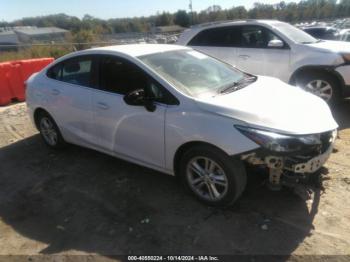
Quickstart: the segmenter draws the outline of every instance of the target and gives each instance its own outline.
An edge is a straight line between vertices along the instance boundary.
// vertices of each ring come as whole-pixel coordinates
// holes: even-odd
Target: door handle
[[[56,89],[53,89],[52,92],[53,95],[59,95],[60,93],[60,91]]]
[[[239,55],[239,58],[246,60],[251,57],[248,55]]]
[[[101,110],[105,110],[109,109],[109,106],[106,104],[102,102],[98,102],[97,104],[98,108],[103,109]]]

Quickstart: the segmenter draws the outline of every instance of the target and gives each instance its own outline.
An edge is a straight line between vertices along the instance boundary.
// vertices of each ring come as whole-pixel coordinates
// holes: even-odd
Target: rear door
[[[215,57],[230,64],[235,66],[237,65],[236,52],[236,47],[238,44],[239,37],[239,33],[236,27],[232,26],[225,26],[216,28],[206,29],[198,33],[187,45],[197,50]]]
[[[66,140],[79,144],[89,146],[94,140],[91,133],[93,126],[92,124],[93,116],[91,108],[91,89],[94,85],[93,73],[95,63],[93,57],[89,56],[79,56],[62,62],[49,69],[47,76],[52,79],[49,86],[48,84],[46,89],[47,94],[47,107],[50,112],[59,126],[62,133]]]

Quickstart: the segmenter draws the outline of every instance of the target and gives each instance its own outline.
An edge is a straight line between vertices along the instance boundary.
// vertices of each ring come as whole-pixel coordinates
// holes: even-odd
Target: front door
[[[101,56],[99,60],[99,90],[93,91],[92,102],[94,113],[95,131],[99,140],[99,144],[102,149],[123,156],[134,159],[153,166],[164,167],[164,133],[165,115],[167,106],[163,104],[157,104],[155,111],[151,112],[141,105],[130,105],[125,102],[124,97],[129,92],[141,89],[145,89],[154,84],[140,68],[125,59],[113,56]]]
[[[241,26],[240,46],[236,48],[236,64],[238,68],[249,73],[276,77],[284,81],[287,81],[290,74],[290,50],[287,44],[279,37],[267,28],[260,26],[251,25],[247,26]],[[269,47],[269,42],[272,40],[279,40],[284,43],[284,47]]]

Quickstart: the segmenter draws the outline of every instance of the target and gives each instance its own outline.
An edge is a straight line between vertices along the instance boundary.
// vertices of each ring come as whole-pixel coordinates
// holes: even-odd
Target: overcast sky
[[[81,17],[85,14],[89,14],[96,17],[104,19],[113,18],[141,16],[146,16],[155,14],[164,11],[174,12],[180,9],[188,10],[189,4],[189,0],[103,0],[0,0],[0,21],[11,21],[25,17],[38,16],[61,13],[65,13],[69,15]],[[267,3],[271,4],[280,2],[282,0],[193,0],[193,10],[200,11],[211,5],[219,5],[224,8],[228,8],[235,6],[243,5],[247,8],[252,7],[255,2]],[[285,0],[285,2],[294,2],[291,0]],[[293,1],[298,3],[298,0]]]

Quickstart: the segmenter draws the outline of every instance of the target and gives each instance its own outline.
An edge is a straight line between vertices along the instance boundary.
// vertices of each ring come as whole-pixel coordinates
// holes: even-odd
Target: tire
[[[220,150],[214,147],[203,145],[205,146],[197,146],[185,152],[181,158],[179,172],[180,177],[184,185],[197,199],[206,204],[212,206],[225,206],[232,205],[240,196],[246,187],[247,179],[246,171],[243,162],[240,160],[231,158],[226,154]],[[216,190],[213,190],[213,183]],[[208,172],[201,172],[204,170]],[[209,160],[210,162],[205,162]],[[205,167],[207,164],[207,169]]]
[[[341,100],[341,93],[339,83],[335,77],[326,73],[317,72],[313,72],[308,74],[306,73],[302,74],[296,81],[297,85],[310,92],[324,99],[327,103],[332,104],[338,104]],[[321,92],[320,88],[325,90]]]
[[[54,149],[58,149],[62,148],[66,146],[66,143],[62,136],[60,131],[57,125],[52,117],[47,113],[43,111],[41,112],[40,112],[36,120],[36,123],[41,136],[46,145]]]

